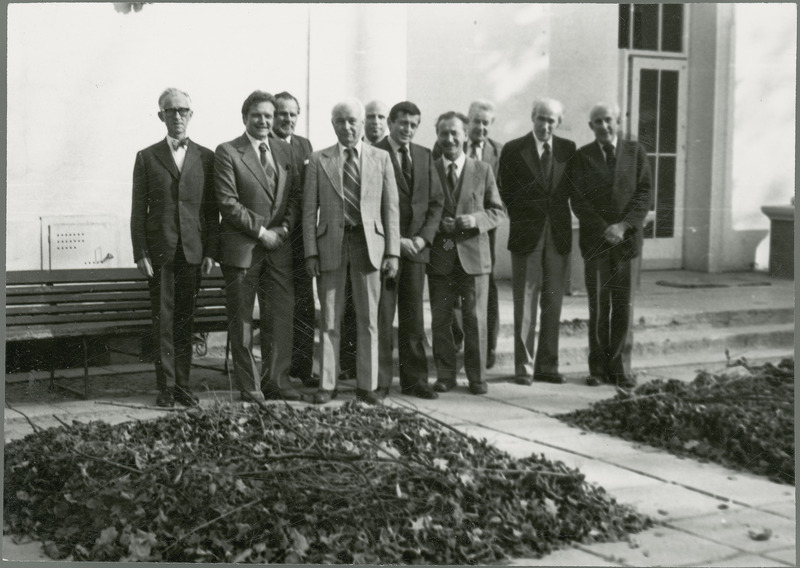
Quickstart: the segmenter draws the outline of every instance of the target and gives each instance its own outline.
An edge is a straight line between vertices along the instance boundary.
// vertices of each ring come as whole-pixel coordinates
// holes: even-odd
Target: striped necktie
[[[348,226],[356,226],[361,224],[360,207],[360,177],[356,160],[356,152],[355,148],[345,148],[346,158],[343,169],[343,183],[344,209],[345,220]]]

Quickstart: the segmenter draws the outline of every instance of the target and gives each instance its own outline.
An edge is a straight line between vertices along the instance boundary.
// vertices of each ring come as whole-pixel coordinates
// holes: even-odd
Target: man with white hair
[[[572,187],[566,166],[576,151],[575,142],[554,135],[555,129],[562,123],[563,109],[561,103],[552,99],[540,99],[534,102],[531,115],[532,131],[506,144],[501,155],[499,168],[500,192],[510,218],[508,249],[511,253],[514,314],[514,354],[516,383],[529,386],[534,381],[564,383],[564,377],[558,373],[559,328],[566,276],[571,248],[572,226],[569,203]],[[538,307],[541,308],[539,337],[534,360],[534,341]]]
[[[382,399],[375,393],[378,383],[378,307],[382,278],[393,279],[397,274],[400,251],[398,196],[393,167],[388,153],[365,144],[361,141],[366,111],[361,102],[355,99],[348,99],[333,106],[331,122],[338,140],[337,144],[312,154],[307,168],[304,188],[303,227],[306,267],[311,277],[316,277],[321,306],[321,385],[311,402],[323,405],[336,396],[336,383],[339,371],[339,344],[346,280],[348,276],[353,290],[357,324],[357,379],[356,398],[369,404],[377,404]]]
[[[636,280],[637,263],[633,260],[641,254],[643,238],[643,224],[652,200],[652,184],[651,173],[646,148],[635,141],[619,136],[620,111],[618,106],[599,102],[591,108],[589,126],[596,140],[579,149],[574,160],[575,189],[572,200],[573,209],[580,222],[579,243],[585,266],[585,279],[589,304],[589,376],[586,382],[591,386],[608,383],[624,388],[632,388],[637,384],[631,370],[633,299],[633,284]]]

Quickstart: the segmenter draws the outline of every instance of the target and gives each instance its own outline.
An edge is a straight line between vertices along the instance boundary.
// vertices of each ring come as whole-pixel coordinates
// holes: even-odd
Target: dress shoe
[[[166,408],[170,408],[175,406],[175,399],[172,390],[163,390],[159,392],[156,401],[156,406]]]
[[[190,390],[183,387],[174,386],[172,392],[174,400],[184,406],[189,407],[194,407],[199,405],[199,399]]]
[[[328,390],[319,388],[313,395],[310,400],[313,404],[321,405],[326,404],[337,397],[338,393],[336,389],[332,390]]]
[[[486,364],[486,369],[490,369],[494,367],[496,360],[496,354],[494,349],[488,351],[487,355]]]
[[[265,401],[263,393],[259,390],[255,391],[246,391],[242,390],[240,393],[240,400],[244,402],[248,402],[255,403],[260,405],[264,405]]]
[[[515,379],[516,384],[521,385],[528,386],[532,385],[533,381],[533,378],[529,376],[517,376]]]
[[[593,387],[595,386],[599,386],[608,382],[605,377],[596,375],[591,375],[586,378],[586,384]]]
[[[301,393],[292,387],[282,388],[275,387],[270,384],[261,390],[265,399],[271,400],[297,401],[302,399]]]
[[[410,396],[415,396],[422,399],[426,399],[430,400],[439,398],[437,392],[428,385],[424,383],[419,383],[409,388],[402,388],[401,390],[402,394]]]
[[[438,380],[433,384],[433,389],[435,392],[442,393],[447,392],[453,389],[456,385],[455,380],[451,382],[449,381]]]
[[[357,388],[355,392],[356,399],[367,404],[376,405],[381,403],[381,398],[376,392]]]
[[[339,381],[351,381],[356,379],[356,369],[348,369],[346,370],[342,370],[339,375],[338,378]]]
[[[378,387],[375,392],[381,399],[384,399],[389,396],[390,391],[390,387]]]
[[[488,387],[486,383],[469,383],[469,391],[474,395],[482,395],[488,393]]]
[[[318,373],[312,373],[306,377],[301,379],[303,386],[309,388],[319,388],[321,382],[320,377]]]
[[[631,377],[619,376],[616,380],[616,387],[623,389],[632,389],[637,386],[637,382],[635,378]]]
[[[566,382],[565,378],[561,374],[555,373],[557,374],[534,374],[533,380],[536,382],[545,382],[555,384],[562,384]]]

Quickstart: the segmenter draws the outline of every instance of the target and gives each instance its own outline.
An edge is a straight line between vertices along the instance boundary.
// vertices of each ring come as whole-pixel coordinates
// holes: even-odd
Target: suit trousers
[[[569,262],[569,254],[563,255],[556,249],[549,222],[547,220],[542,234],[534,250],[528,254],[512,254],[512,287],[514,311],[514,348],[515,376],[529,378],[533,375],[558,375],[559,359],[559,330],[565,284]],[[536,349],[534,362],[534,342],[538,315],[540,316],[538,345]],[[541,313],[537,315],[537,308],[541,308]]]
[[[461,301],[464,332],[464,363],[466,376],[471,384],[481,384],[485,382],[485,367],[487,351],[487,302],[489,282],[489,274],[470,275],[465,272],[458,261],[449,275],[428,275],[432,320],[433,353],[437,371],[437,379],[448,384],[455,384],[457,372],[457,355],[454,343],[453,332],[454,311],[457,299]]]
[[[180,241],[173,257],[161,266],[154,266],[154,276],[148,280],[153,321],[154,355],[157,386],[160,392],[177,386],[188,390],[192,355],[192,333],[193,317],[200,276],[200,265],[187,263]]]
[[[294,299],[291,242],[285,241],[278,249],[268,252],[260,245],[253,250],[253,262],[249,268],[241,268],[223,264],[222,269],[226,284],[226,306],[236,387],[241,391],[255,392],[266,387],[265,381],[269,382],[272,389],[284,389],[292,386],[289,377],[293,338],[293,319]],[[260,322],[260,337],[262,370],[260,374],[253,352],[253,310],[256,296],[259,302]]]
[[[605,377],[612,383],[620,379],[631,378],[631,354],[633,346],[633,284],[636,280],[636,272],[638,264],[635,259],[622,259],[612,251],[603,251],[585,259],[585,280],[589,305],[589,367],[591,376]]]
[[[401,389],[408,390],[419,384],[427,384],[428,378],[427,355],[425,349],[425,337],[423,301],[426,268],[427,264],[401,258],[399,264],[399,272],[392,287],[387,286],[387,281],[383,282],[380,299],[378,324],[379,334],[379,372],[378,387],[387,388],[391,385],[393,376],[393,364],[394,323],[396,311],[398,322],[398,344],[399,372]]]
[[[377,388],[378,374],[378,307],[381,287],[380,272],[370,263],[365,235],[362,230],[344,233],[342,247],[342,259],[337,269],[321,272],[318,278],[318,291],[321,308],[320,334],[321,338],[321,388],[331,391],[336,387],[339,370],[340,332],[344,307],[345,283],[348,278],[352,286],[357,328],[357,350],[358,356],[356,365],[357,385],[359,389],[373,391]]]
[[[355,373],[357,357],[356,349],[357,343],[357,325],[354,305],[352,285],[348,274],[346,282],[344,308],[341,331],[341,337],[339,354],[340,358],[340,370]]]
[[[488,231],[490,246],[492,271],[489,275],[489,283],[487,303],[487,352],[496,350],[497,343],[499,332],[499,305],[498,290],[493,273],[496,260],[495,247],[496,228]],[[454,318],[453,329],[454,340],[456,346],[460,346],[463,340],[463,333],[462,326],[459,315]]]
[[[302,225],[298,224],[292,232],[292,244],[294,295],[295,300],[293,322],[294,330],[290,376],[306,379],[312,376],[315,333],[315,307],[313,291],[313,279],[308,273],[305,267],[305,263],[302,232]]]

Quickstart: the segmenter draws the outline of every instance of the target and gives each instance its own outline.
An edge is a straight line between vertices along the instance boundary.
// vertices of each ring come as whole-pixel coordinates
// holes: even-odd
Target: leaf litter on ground
[[[560,415],[561,420],[587,430],[601,432],[667,449],[676,455],[711,461],[733,468],[752,472],[782,483],[795,485],[794,404],[794,360],[787,357],[775,365],[771,363],[752,367],[743,359],[737,360],[724,371],[716,374],[701,371],[691,383],[657,379],[639,386],[631,391],[618,390],[614,397],[594,403],[588,408]]]
[[[539,557],[568,544],[621,540],[652,525],[654,521],[617,502],[600,487],[587,483],[579,471],[537,455],[518,460],[486,443],[465,435],[444,424],[410,410],[350,402],[337,407],[297,409],[287,405],[222,404],[175,413],[150,421],[130,422],[112,426],[101,422],[79,423],[37,432],[5,446],[4,508],[6,531],[43,541],[50,557],[71,560],[284,563],[483,564],[514,557]]]

